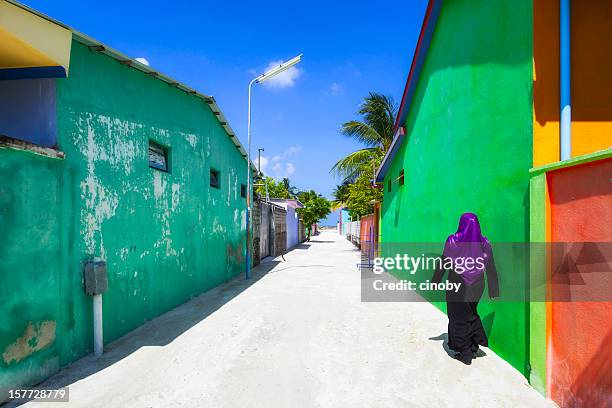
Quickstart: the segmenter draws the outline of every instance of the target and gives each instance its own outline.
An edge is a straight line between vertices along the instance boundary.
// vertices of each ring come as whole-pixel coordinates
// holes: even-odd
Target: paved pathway
[[[446,355],[440,338],[446,331],[446,317],[428,303],[360,303],[360,276],[355,267],[359,257],[352,245],[333,232],[324,232],[308,244],[303,244],[285,256],[286,262],[268,262],[257,268],[255,278],[248,285],[242,278],[225,284],[158,318],[112,344],[102,358],[96,361],[91,355],[77,362],[48,381],[51,385],[69,385],[71,406],[94,407],[447,407],[546,407],[552,405],[531,388],[519,373],[489,350],[468,367]]]

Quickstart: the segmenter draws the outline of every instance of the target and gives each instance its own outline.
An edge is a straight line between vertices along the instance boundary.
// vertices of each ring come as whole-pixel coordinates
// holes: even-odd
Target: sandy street
[[[528,385],[519,372],[489,350],[469,367],[453,359],[442,348],[447,322],[444,314],[428,303],[360,303],[360,276],[356,268],[360,256],[352,245],[334,232],[324,232],[311,242],[300,245],[285,256],[286,261],[269,261],[256,268],[254,279],[248,283],[241,277],[209,292],[152,321],[108,346],[104,356],[99,361],[88,355],[47,381],[46,385],[69,385],[71,406],[88,407],[439,407],[544,407],[553,406]]]

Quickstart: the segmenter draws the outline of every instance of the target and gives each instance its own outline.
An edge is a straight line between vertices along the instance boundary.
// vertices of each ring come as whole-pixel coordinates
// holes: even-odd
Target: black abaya
[[[484,273],[475,283],[469,285],[464,282],[460,275],[449,269],[448,281],[455,283],[461,283],[460,288],[456,293],[453,289],[446,291],[447,315],[449,320],[448,327],[448,347],[459,354],[458,358],[466,364],[471,362],[473,353],[477,351],[479,346],[488,346],[488,340],[476,308],[484,290]],[[494,260],[492,254],[486,266],[486,271],[489,294],[491,298],[499,296],[498,278]],[[444,269],[440,269],[435,272],[432,282],[440,283],[444,274]]]

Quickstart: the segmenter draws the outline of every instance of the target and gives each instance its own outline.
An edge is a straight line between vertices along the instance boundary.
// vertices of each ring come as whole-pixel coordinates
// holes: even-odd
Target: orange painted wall
[[[574,302],[553,302],[551,307],[549,355],[549,367],[550,397],[562,407],[595,407],[612,406],[612,332],[612,302]],[[553,242],[612,242],[612,158],[550,172],[548,176],[551,210],[551,232]]]
[[[363,216],[360,220],[360,242],[363,244],[372,240],[370,233],[375,234],[373,227],[374,227],[374,214],[369,214],[371,215]]]
[[[572,157],[606,149],[612,146],[612,43],[612,0],[581,0],[571,2],[571,33],[572,107]],[[533,97],[534,101],[533,144],[533,167],[559,161],[559,0],[536,0],[534,4],[534,36],[533,40],[534,64],[534,76]]]

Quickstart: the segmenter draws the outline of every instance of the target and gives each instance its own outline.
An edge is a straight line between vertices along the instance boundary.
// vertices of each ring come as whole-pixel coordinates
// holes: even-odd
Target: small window
[[[392,190],[392,181],[390,178],[388,181],[388,192],[391,192]]]
[[[241,184],[241,193],[240,193],[242,198],[246,198],[246,186],[243,184]]]
[[[216,188],[220,188],[220,180],[219,171],[214,169],[210,169],[210,186]]]
[[[404,184],[404,170],[402,169],[399,174],[398,180],[399,182],[399,186],[403,186]]]
[[[161,145],[153,141],[149,140],[148,154],[149,158],[149,167],[165,172],[169,172],[168,148]]]

